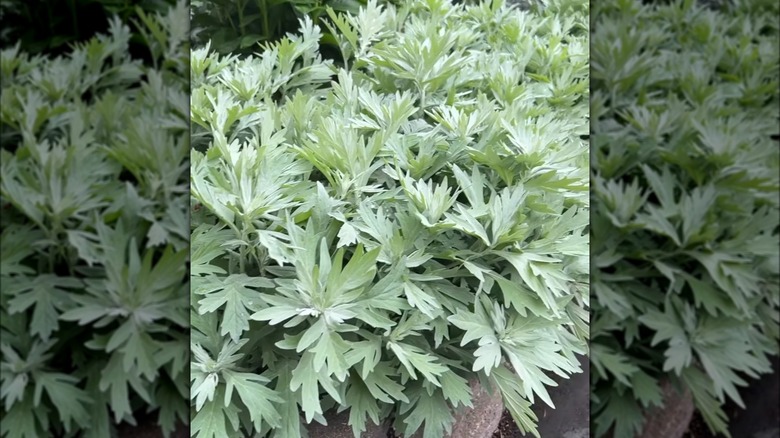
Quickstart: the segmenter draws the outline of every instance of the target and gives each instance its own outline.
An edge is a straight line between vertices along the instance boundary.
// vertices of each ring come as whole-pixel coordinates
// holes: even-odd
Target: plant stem
[[[244,20],[244,9],[246,6],[246,2],[243,2],[239,1],[238,4],[239,27],[240,31],[240,36],[244,37],[245,33],[246,24]]]
[[[421,97],[420,98],[420,107],[419,112],[420,110],[420,115],[424,117],[425,113],[426,95],[426,93],[424,87],[418,86],[418,88],[420,92]]]
[[[266,2],[266,0],[258,0],[257,3],[262,17],[263,25],[263,35],[266,40],[271,39],[271,33],[268,16],[268,12]]]
[[[77,40],[79,40],[81,36],[79,31],[78,18],[78,13],[76,10],[75,0],[69,0],[68,3],[69,5],[72,22]]]

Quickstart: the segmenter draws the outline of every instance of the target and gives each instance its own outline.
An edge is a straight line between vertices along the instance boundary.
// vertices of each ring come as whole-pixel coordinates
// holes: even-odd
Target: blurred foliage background
[[[299,19],[308,14],[315,24],[320,24],[320,19],[327,16],[328,6],[337,12],[357,13],[361,5],[365,5],[366,0],[192,0],[191,5],[191,33],[193,47],[203,46],[211,40],[211,48],[220,53],[250,54],[258,50],[257,43],[273,42],[287,33],[297,31]],[[335,44],[332,35],[326,34],[323,42]]]
[[[55,1],[33,0],[0,0],[0,47],[5,48],[19,44],[22,52],[46,54],[56,56],[69,52],[71,43],[88,40],[97,33],[107,31],[110,17],[117,16],[124,22],[135,20],[139,9],[148,14],[158,12],[163,13],[176,2],[172,0],[61,0]],[[148,58],[148,49],[140,34],[136,33],[132,36],[130,48],[131,55]]]

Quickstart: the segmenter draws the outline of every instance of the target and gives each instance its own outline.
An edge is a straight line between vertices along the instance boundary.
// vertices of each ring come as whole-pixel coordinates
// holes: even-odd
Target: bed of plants
[[[183,1],[163,14],[139,11],[130,24],[115,18],[106,24],[107,31],[86,41],[76,43],[65,56],[36,55],[20,50],[20,45],[3,49],[0,58],[2,76],[0,198],[2,232],[0,292],[0,396],[3,405],[0,434],[6,438],[61,437],[111,437],[118,423],[135,423],[134,414],[153,412],[166,437],[178,421],[189,421],[187,366],[189,359],[189,277],[186,265],[189,256],[188,181],[189,160],[188,87],[189,64],[188,7]],[[130,57],[127,50],[134,34],[144,38],[148,53],[148,63]]]
[[[648,6],[634,0],[615,0],[595,3],[591,55],[593,94],[591,104],[592,231],[592,271],[591,357],[595,373],[592,382],[592,411],[597,436],[632,437],[642,430],[644,412],[663,403],[660,382],[667,381],[691,392],[696,407],[712,431],[728,436],[727,417],[722,408],[728,398],[744,407],[738,391],[750,379],[772,370],[767,356],[778,353],[778,319],[780,303],[778,244],[780,150],[777,143],[778,121],[780,59],[778,55],[778,2],[760,0],[726,2],[719,11],[688,0]]]
[[[303,437],[308,423],[323,421],[328,410],[347,410],[355,437],[371,422],[393,421],[397,435],[408,436],[421,429],[425,438],[442,438],[453,424],[448,406],[470,405],[468,380],[476,378],[500,393],[519,427],[536,435],[532,403],[551,403],[545,387],[554,384],[548,372],[565,377],[580,370],[574,353],[587,353],[588,321],[588,110],[588,3],[583,1],[553,1],[547,8],[524,12],[495,0],[467,7],[444,0],[413,0],[398,8],[370,2],[353,16],[328,10],[328,19],[320,21],[336,39],[340,55],[337,66],[319,53],[323,29],[304,17],[299,31],[246,56],[216,53],[207,45],[192,52],[192,370],[193,435],[202,438],[237,436]]]

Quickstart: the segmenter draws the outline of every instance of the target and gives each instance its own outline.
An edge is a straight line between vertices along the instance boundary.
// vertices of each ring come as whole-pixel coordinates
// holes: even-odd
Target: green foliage
[[[347,410],[355,437],[369,424],[392,418],[397,431],[407,437],[421,429],[426,438],[442,438],[454,420],[448,407],[471,404],[468,379],[479,378],[500,392],[520,428],[537,436],[531,404],[539,399],[551,405],[546,386],[555,385],[548,372],[564,377],[581,371],[574,353],[587,353],[588,319],[588,207],[587,132],[588,100],[588,2],[552,4],[542,11],[524,12],[495,1],[467,7],[436,0],[422,0],[384,9],[371,2],[355,16],[328,12],[345,67],[336,67],[317,52],[322,33],[309,17],[302,20],[300,32],[266,46],[262,54],[240,58],[201,48],[192,53],[192,345],[193,434],[200,438],[235,436],[303,437],[310,422],[323,422],[326,410]]]
[[[0,373],[3,418],[2,437],[77,436],[103,438],[111,436],[115,424],[135,421],[133,415],[140,410],[159,410],[159,424],[168,436],[177,420],[188,421],[186,364],[189,360],[188,279],[186,264],[189,251],[188,206],[189,133],[187,87],[188,64],[187,7],[183,1],[163,15],[140,15],[139,34],[149,36],[147,46],[156,68],[129,57],[130,28],[117,19],[110,21],[109,32],[77,45],[66,57],[32,56],[14,47],[0,53],[2,80],[2,157],[0,190],[2,217],[0,320],[2,333]]]
[[[712,10],[688,0],[652,7],[630,0],[600,2],[595,13],[592,52],[593,81],[591,157],[594,208],[590,226],[593,239],[592,320],[592,361],[597,375],[590,381],[597,436],[633,437],[643,426],[643,410],[661,404],[660,381],[668,379],[691,390],[696,405],[713,432],[729,435],[722,405],[728,398],[743,406],[737,387],[746,385],[746,379],[771,370],[767,355],[777,354],[779,297],[778,198],[780,159],[776,141],[770,137],[778,134],[779,75],[778,42],[778,2],[736,2],[725,10]]]

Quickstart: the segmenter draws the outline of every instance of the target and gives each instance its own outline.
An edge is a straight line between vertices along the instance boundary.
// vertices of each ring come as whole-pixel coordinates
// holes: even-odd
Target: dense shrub
[[[773,1],[737,2],[718,12],[685,0],[652,7],[630,0],[596,2],[591,66],[593,76],[591,158],[593,191],[592,236],[592,361],[596,374],[591,381],[595,431],[598,436],[632,437],[643,428],[643,410],[663,403],[659,384],[664,378],[691,391],[696,406],[712,430],[728,436],[726,416],[721,406],[729,398],[742,406],[737,387],[746,385],[746,379],[771,370],[767,355],[777,353],[779,292],[778,281],[778,174],[780,167],[777,142],[779,93],[778,3]]]
[[[188,203],[189,136],[187,87],[188,63],[187,7],[181,2],[164,15],[146,16],[139,33],[148,36],[147,45],[156,68],[130,58],[127,51],[131,33],[129,27],[114,18],[107,33],[77,45],[66,57],[32,56],[16,47],[1,51],[0,68],[2,75],[2,134],[0,198],[2,217],[0,320],[1,327],[0,396],[3,402],[2,437],[14,438],[73,436],[109,438],[116,423],[133,422],[135,413],[159,410],[158,420],[167,436],[177,419],[189,421],[187,366],[189,359],[188,273],[186,267],[189,252]]]
[[[318,52],[321,30],[305,17],[299,32],[267,46],[261,55],[240,58],[201,49],[192,53],[192,186],[193,206],[192,369],[193,433],[202,438],[257,435],[290,438],[306,436],[305,424],[323,420],[327,409],[347,410],[355,437],[370,422],[392,418],[397,432],[407,436],[422,428],[425,438],[442,438],[453,422],[447,407],[471,404],[467,380],[476,377],[499,391],[520,428],[536,434],[532,402],[552,404],[545,387],[555,384],[548,372],[565,377],[580,370],[575,354],[587,353],[588,313],[588,181],[587,156],[588,78],[588,5],[582,1],[559,2],[529,13],[493,1],[467,7],[440,0],[419,0],[395,9],[370,3],[356,15],[335,15],[329,26],[337,36],[344,67],[322,60]]]

